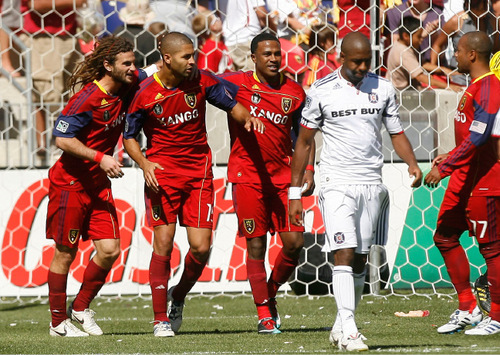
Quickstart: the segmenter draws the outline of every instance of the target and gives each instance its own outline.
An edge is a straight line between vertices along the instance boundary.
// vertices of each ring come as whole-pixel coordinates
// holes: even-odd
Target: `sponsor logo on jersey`
[[[256,106],[250,105],[250,114],[255,117],[260,118],[266,118],[276,124],[286,124],[288,119],[288,115],[283,115],[279,113],[272,112],[268,110],[260,109]]]
[[[108,122],[110,118],[110,114],[109,110],[105,110],[103,114],[103,119],[106,123],[107,120]]]
[[[60,120],[57,125],[55,129],[63,133],[67,133],[66,132],[69,127],[69,123],[66,122],[62,120]]]
[[[195,119],[199,117],[199,113],[198,109],[194,109],[194,110],[181,113],[177,113],[172,116],[166,117],[157,118],[158,121],[164,126],[168,126],[187,122],[191,120],[191,119]]]
[[[378,115],[383,110],[380,108],[361,108],[359,109],[350,109],[335,111],[331,111],[331,115],[333,118],[340,117],[344,117],[358,114],[363,115],[372,115],[376,114]]]
[[[309,109],[312,103],[312,98],[308,96],[306,96],[305,105],[305,107]]]
[[[155,100],[158,100],[164,97],[161,93],[159,93],[155,96]]]
[[[161,104],[157,103],[153,108],[153,112],[157,115],[161,115],[163,112],[163,106],[162,108]]]
[[[284,112],[288,114],[291,109],[292,105],[292,99],[288,98],[282,98],[281,106]]]
[[[186,102],[189,107],[194,108],[196,105],[197,101],[196,94],[194,93],[184,94],[185,100]]]
[[[342,87],[339,83],[335,83],[335,85],[333,85],[332,90],[334,90],[341,89]]]
[[[101,102],[101,106],[106,105],[109,103],[107,101],[104,97]]]
[[[260,94],[256,93],[253,93],[251,99],[252,103],[257,104],[261,101],[261,98]]]
[[[345,241],[345,237],[343,233],[342,232],[338,232],[334,234],[334,242],[337,244],[343,244]]]
[[[255,223],[254,219],[244,219],[243,221],[244,227],[247,232],[247,233],[251,234],[254,232],[255,228]]]
[[[255,83],[252,87],[253,90],[260,90],[260,87],[256,84]]]
[[[79,236],[79,229],[71,229],[69,232],[68,238],[71,243],[74,244],[77,240]]]
[[[155,205],[157,206],[152,206],[152,217],[154,221],[158,221],[160,219],[161,215],[161,206],[159,205]]]
[[[461,101],[460,100],[459,110],[461,111],[463,110],[466,103],[467,98],[465,94],[464,94]]]
[[[368,94],[369,98],[369,102],[372,103],[378,103],[378,95],[375,93],[370,93]]]

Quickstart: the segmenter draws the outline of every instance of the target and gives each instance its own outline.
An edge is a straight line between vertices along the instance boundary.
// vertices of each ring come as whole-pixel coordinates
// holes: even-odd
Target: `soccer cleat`
[[[495,334],[500,333],[500,322],[491,319],[491,317],[486,317],[474,328],[470,329],[466,331],[465,332],[466,335],[491,335]]]
[[[275,322],[277,330],[278,329],[281,327],[281,320],[279,314],[277,310],[277,303],[276,298],[270,298],[268,303],[269,305],[269,309],[271,313],[272,318]]]
[[[88,308],[83,311],[76,312],[73,308],[73,304],[71,304],[67,312],[68,317],[77,322],[83,327],[84,331],[91,335],[98,336],[103,334],[102,329],[96,324],[95,317],[95,312]]]
[[[483,315],[481,311],[477,305],[472,312],[457,310],[451,315],[448,323],[438,328],[437,332],[441,334],[451,334],[462,331],[468,324],[473,326],[479,323],[483,319]]]
[[[338,328],[332,327],[332,329],[329,335],[329,340],[332,345],[336,347],[340,345],[339,344],[343,336],[343,333],[341,328]]]
[[[166,321],[161,321],[163,322],[156,322],[154,326],[154,336],[157,337],[171,337],[175,336],[175,335],[174,331],[173,331],[170,323]]]
[[[369,349],[368,347],[364,342],[366,339],[363,335],[358,332],[358,333],[351,335],[342,337],[338,344],[339,350],[352,351],[366,351]]]
[[[184,301],[175,301],[172,296],[172,294],[174,287],[171,287],[168,292],[168,309],[167,313],[170,320],[171,327],[173,331],[177,333],[182,325],[183,313]]]
[[[55,327],[52,327],[52,323],[50,323],[50,328],[49,333],[51,336],[58,337],[85,337],[89,336],[89,334],[80,330],[73,324],[69,318],[67,318],[61,323]]]
[[[491,300],[489,288],[489,283],[487,277],[487,272],[486,274],[479,276],[474,283],[474,290],[479,308],[487,315],[488,315],[491,309]]]
[[[275,321],[271,318],[264,318],[259,321],[258,326],[258,333],[261,334],[279,334],[282,332],[278,329],[277,329]]]

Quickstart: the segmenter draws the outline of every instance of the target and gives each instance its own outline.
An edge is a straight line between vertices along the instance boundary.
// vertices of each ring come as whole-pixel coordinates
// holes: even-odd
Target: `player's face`
[[[186,78],[190,76],[194,68],[195,63],[194,58],[194,49],[192,44],[182,44],[180,50],[170,55],[170,67],[172,72],[182,77]]]
[[[254,54],[252,54],[252,59],[255,64],[255,69],[258,75],[264,78],[270,78],[279,77],[279,70],[281,66],[282,59],[281,48],[279,42],[270,40],[272,41],[263,41],[257,44],[257,48]]]
[[[364,49],[354,48],[347,53],[341,52],[341,57],[343,60],[343,65],[341,70],[341,74],[352,83],[356,85],[361,81],[368,72],[370,68],[372,57],[371,49]]]
[[[134,62],[135,62],[135,54],[131,51],[129,52],[125,52],[119,53],[116,57],[114,65],[112,67],[111,76],[114,80],[123,84],[131,84],[134,80],[134,73],[136,69]]]
[[[469,55],[470,51],[468,50],[464,44],[465,40],[463,42],[463,36],[459,41],[456,52],[455,53],[455,57],[457,61],[457,66],[458,72],[463,73],[469,73],[470,67]]]

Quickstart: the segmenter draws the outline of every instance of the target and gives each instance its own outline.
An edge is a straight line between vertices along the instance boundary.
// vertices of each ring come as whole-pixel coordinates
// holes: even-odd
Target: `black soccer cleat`
[[[488,281],[487,276],[487,272],[479,277],[474,283],[474,290],[479,308],[483,311],[484,314],[488,315],[491,309],[491,300]]]

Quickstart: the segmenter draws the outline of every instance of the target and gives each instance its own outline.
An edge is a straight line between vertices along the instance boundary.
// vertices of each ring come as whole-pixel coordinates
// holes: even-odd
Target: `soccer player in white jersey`
[[[383,123],[391,137],[395,151],[409,166],[409,174],[415,177],[411,187],[418,187],[421,183],[422,175],[411,146],[401,126],[394,89],[389,81],[369,72],[372,54],[369,40],[362,33],[354,32],[345,36],[341,48],[342,66],[334,72],[314,83],[308,93],[300,124],[307,129],[301,129],[292,160],[292,178],[289,193],[291,223],[302,226],[303,220],[300,186],[315,133],[322,130],[324,143],[320,163],[321,188],[318,196],[326,231],[324,251],[333,252],[334,257],[333,278],[333,288],[338,310],[336,319],[330,335],[330,341],[341,349],[351,351],[369,350],[364,337],[359,333],[354,318],[354,311],[363,291],[367,256],[377,224],[387,222],[388,192],[382,182],[381,171],[383,163],[381,127]]]

